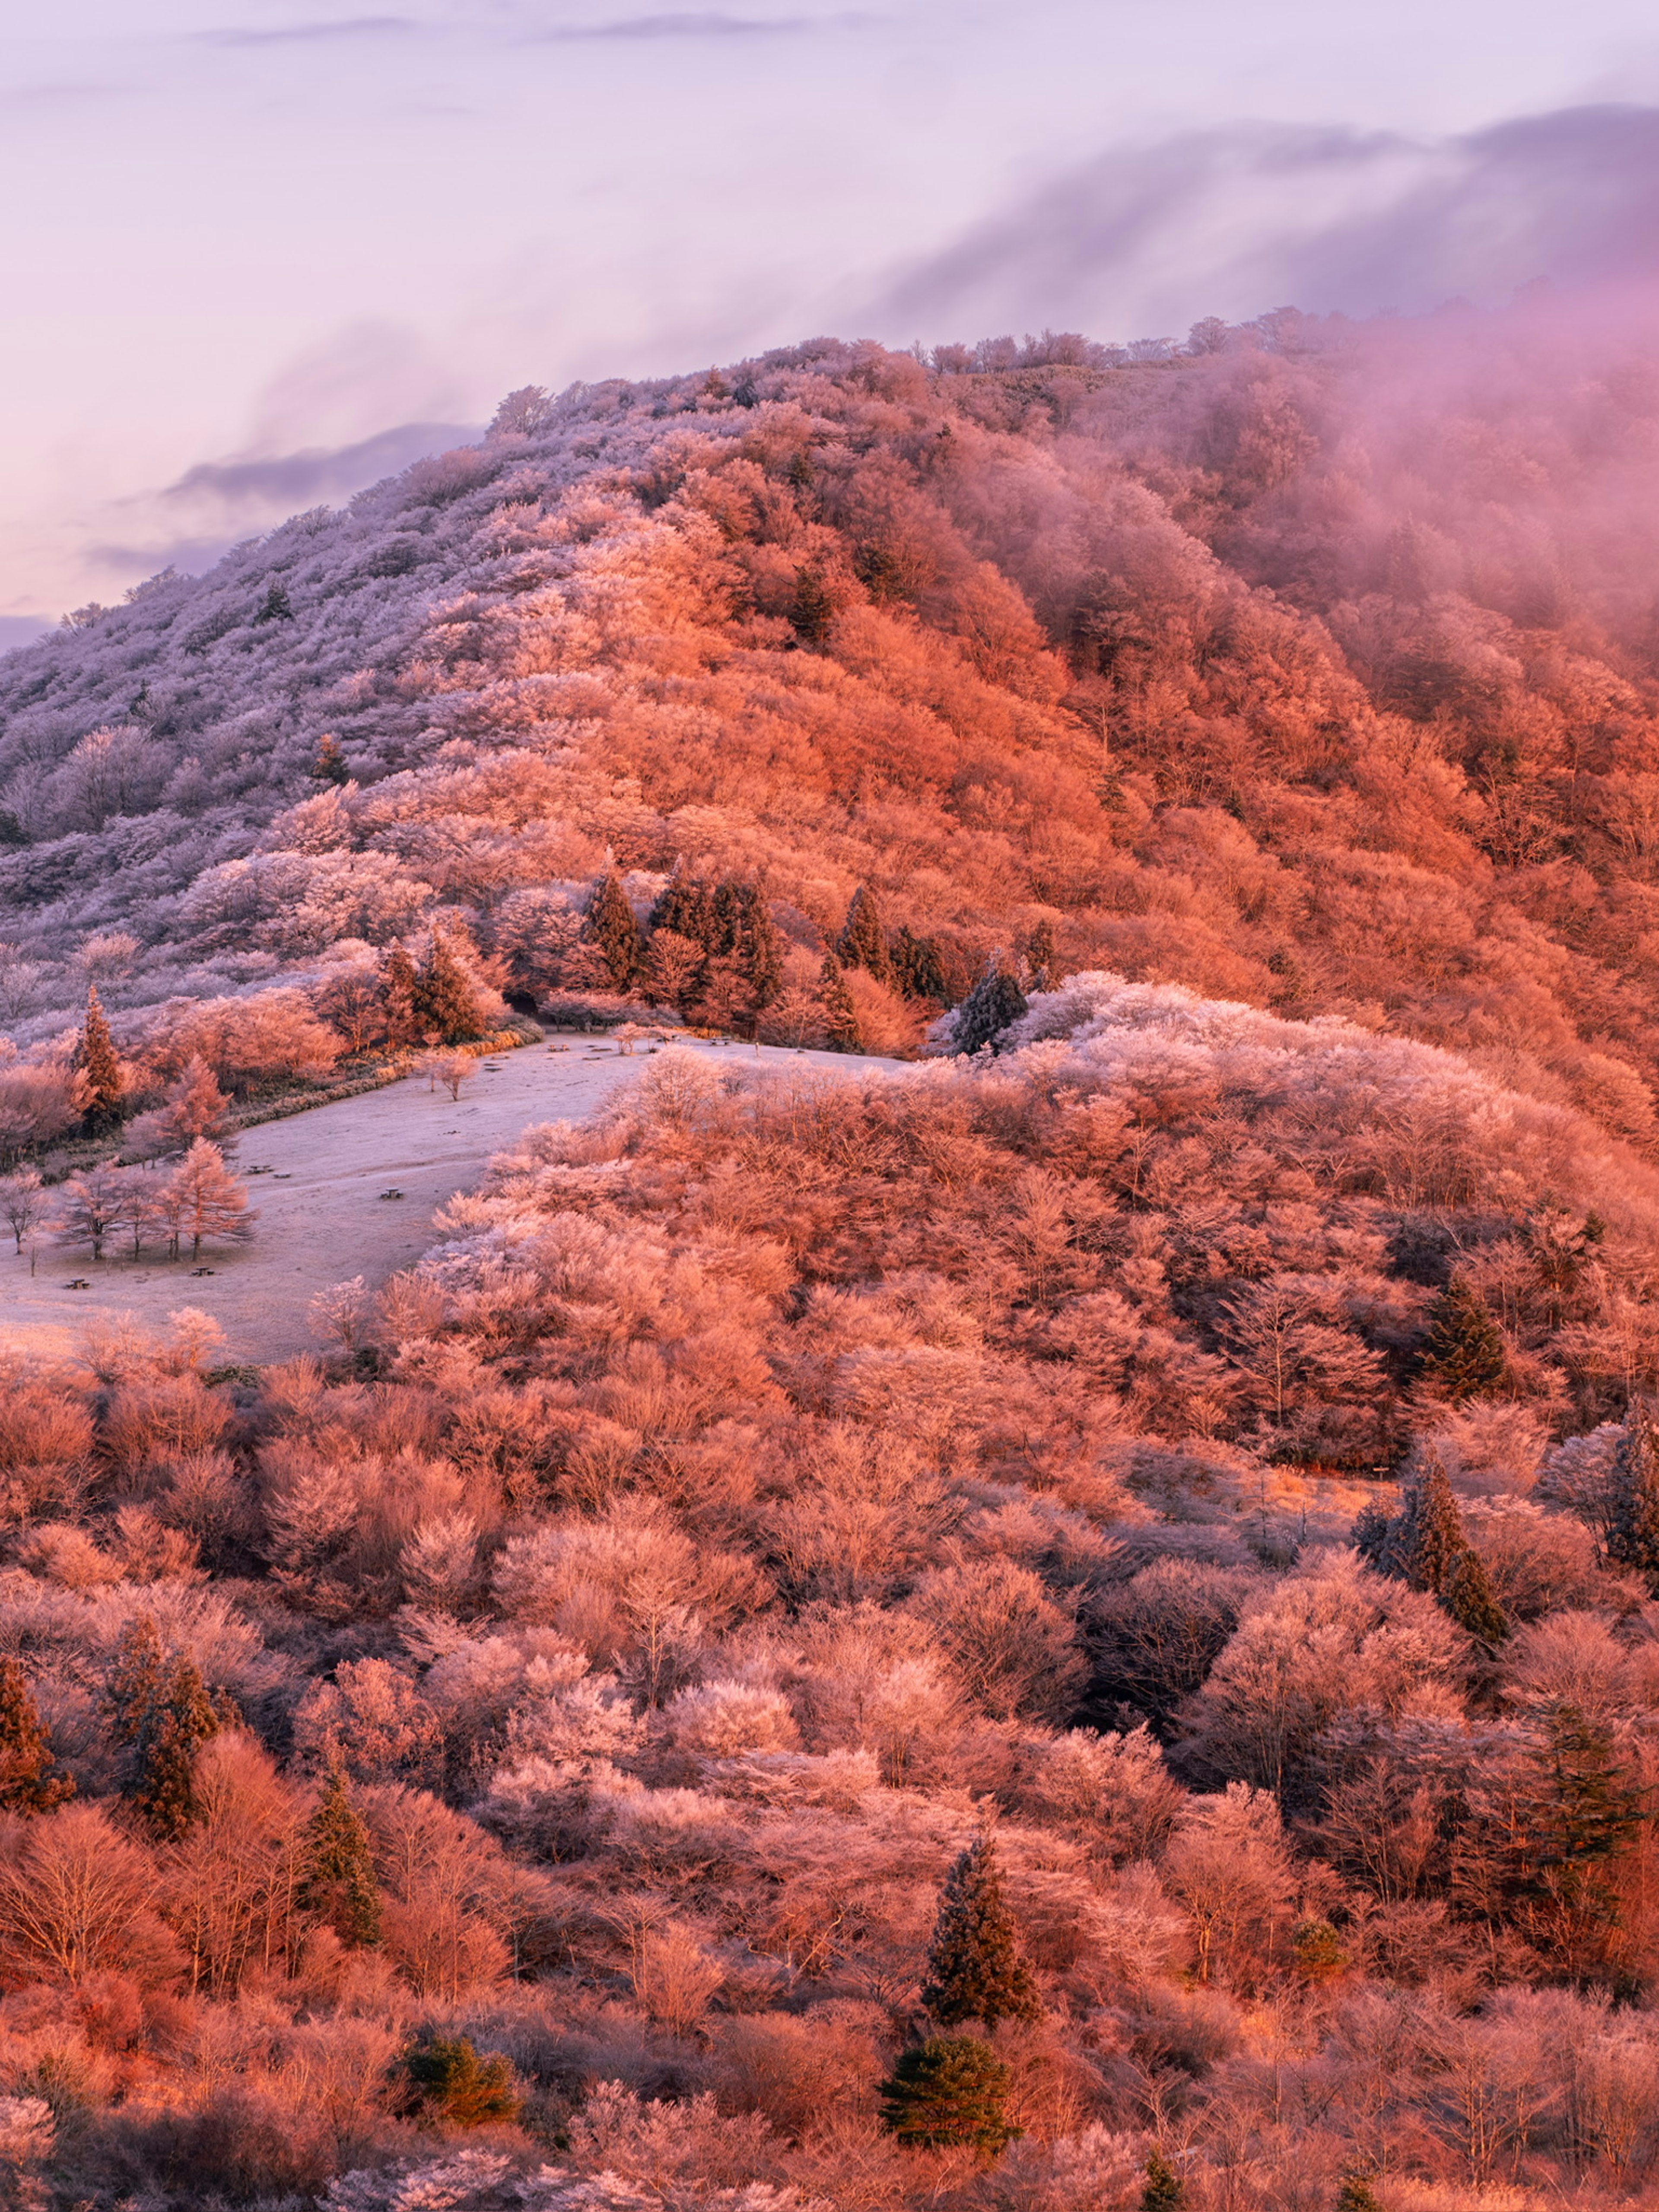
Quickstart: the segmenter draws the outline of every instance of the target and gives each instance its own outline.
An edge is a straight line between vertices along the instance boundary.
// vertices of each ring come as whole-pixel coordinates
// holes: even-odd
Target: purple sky
[[[1054,325],[1109,339],[1178,334],[1202,313],[1241,317],[1278,304],[1413,310],[1458,292],[1490,302],[1536,274],[1650,273],[1659,226],[1659,28],[1648,0],[1408,0],[1353,9],[1305,0],[885,0],[865,7],[769,0],[686,9],[587,0],[37,0],[35,30],[14,30],[0,61],[8,342],[0,360],[8,445],[0,511],[0,641],[175,561],[189,568],[299,507],[330,501],[483,420],[509,386],[680,368],[823,331],[930,343]]]

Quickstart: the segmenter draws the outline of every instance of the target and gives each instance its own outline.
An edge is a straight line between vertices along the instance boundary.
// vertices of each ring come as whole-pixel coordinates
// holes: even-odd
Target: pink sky
[[[863,7],[762,0],[684,9],[585,0],[59,0],[0,53],[8,339],[0,366],[8,441],[0,509],[0,632],[120,589],[173,558],[188,568],[299,507],[330,501],[483,419],[509,386],[678,368],[826,330],[929,343],[1055,324],[1112,339],[1175,333],[1206,312],[1243,317],[1272,306],[1419,308],[1455,290],[1496,299],[1532,275],[1648,252],[1659,158],[1659,32],[1642,0],[1520,6],[1457,0],[1343,10],[1304,0],[890,0]],[[1617,101],[1634,115],[1564,112]]]

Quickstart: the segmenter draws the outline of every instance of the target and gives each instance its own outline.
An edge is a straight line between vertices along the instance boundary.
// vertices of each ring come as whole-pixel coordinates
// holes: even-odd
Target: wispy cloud
[[[715,12],[658,13],[607,22],[545,30],[538,35],[548,41],[647,40],[684,39],[727,39],[798,33],[826,27],[836,27],[860,19],[850,16],[750,18]]]
[[[1290,301],[1310,310],[1420,312],[1460,295],[1491,302],[1540,275],[1564,282],[1646,279],[1659,270],[1659,108],[1606,105],[1558,110],[1437,142],[1347,130],[1242,125],[1107,155],[1053,180],[941,252],[902,272],[864,307],[878,327],[966,334],[1061,324],[1115,337],[1173,331],[1207,312],[1237,316]]]
[[[217,28],[188,34],[191,43],[230,48],[261,47],[412,33],[422,27],[413,19],[392,16],[374,16],[261,29],[234,27]]]

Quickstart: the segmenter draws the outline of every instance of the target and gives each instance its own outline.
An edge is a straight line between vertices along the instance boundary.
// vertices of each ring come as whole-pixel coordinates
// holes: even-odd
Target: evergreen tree
[[[708,905],[703,943],[713,961],[729,959],[736,963],[755,1007],[763,1007],[776,997],[782,978],[784,946],[768,907],[756,884],[735,878],[726,878],[717,885]]]
[[[395,944],[386,951],[380,965],[379,982],[388,1043],[394,1050],[408,1048],[419,1041],[421,1030],[416,1007],[417,973],[414,961],[404,945]]]
[[[927,1960],[927,1975],[921,2001],[937,2021],[947,2027],[977,2019],[989,2030],[1005,2018],[1032,2021],[1041,2017],[1041,2007],[1030,1972],[1018,1955],[1013,1924],[1004,1904],[994,1838],[986,1831],[958,1857],[945,1881]]]
[[[1033,991],[1042,992],[1052,989],[1058,980],[1058,957],[1053,925],[1045,919],[1036,923],[1028,939],[1025,955]]]
[[[605,961],[615,990],[626,994],[644,978],[648,957],[646,942],[614,865],[600,879],[590,900],[582,932],[584,940],[594,946]]]
[[[372,1948],[380,1941],[381,1903],[368,1832],[355,1806],[337,1755],[318,1808],[306,1827],[302,1848],[301,1872],[297,1894],[301,1907],[323,1917],[349,1948]]]
[[[958,1009],[955,1018],[954,1039],[956,1052],[969,1055],[988,1047],[996,1051],[996,1038],[1028,1011],[1028,1003],[1015,977],[1008,971],[1000,954],[993,954],[978,983]]]
[[[1184,2183],[1159,2150],[1155,2148],[1149,2153],[1144,2169],[1146,2179],[1139,2201],[1139,2212],[1178,2212],[1185,2199],[1186,2191]]]
[[[326,785],[342,786],[351,781],[350,770],[337,737],[325,733],[319,738],[310,773],[313,780]]]
[[[103,1133],[118,1126],[124,1084],[118,1055],[94,985],[88,986],[82,1030],[76,1053],[76,1066],[82,1080],[84,1127],[89,1134]]]
[[[1437,1300],[1431,1315],[1431,1327],[1422,1357],[1422,1377],[1436,1392],[1455,1403],[1491,1394],[1502,1388],[1509,1375],[1509,1361],[1502,1333],[1477,1291],[1463,1277],[1454,1277]]]
[[[797,570],[795,602],[792,617],[800,643],[813,649],[823,645],[827,639],[836,612],[834,599],[820,571],[805,565]]]
[[[890,953],[894,984],[907,999],[947,1004],[949,994],[937,941],[931,937],[916,936],[906,927],[901,927],[891,940]]]
[[[877,900],[866,886],[860,886],[854,893],[835,950],[842,967],[860,966],[879,982],[892,982],[892,963],[889,952],[886,935]]]
[[[147,1617],[131,1625],[123,1638],[107,1691],[112,1714],[112,1734],[127,1753],[122,1791],[158,1838],[175,1841],[200,1817],[194,1786],[194,1759],[200,1746],[237,1716],[228,1698],[216,1702],[208,1692],[194,1661],[185,1653],[167,1662],[152,1621]]]
[[[1384,2212],[1381,2202],[1366,2179],[1359,2174],[1351,2174],[1344,2178],[1334,2203],[1334,2212]]]
[[[1407,1487],[1395,1547],[1400,1561],[1399,1572],[1415,1588],[1439,1595],[1456,1560],[1468,1547],[1459,1510],[1443,1465],[1436,1453],[1425,1451],[1415,1476]]]
[[[1609,1488],[1604,1549],[1610,1560],[1644,1575],[1655,1594],[1659,1594],[1659,1445],[1647,1401],[1633,1398],[1627,1411],[1625,1433],[1615,1453]]]
[[[474,989],[443,932],[434,927],[425,958],[417,970],[412,994],[415,1016],[421,1034],[434,1033],[441,1043],[454,1044],[477,1041],[487,1035],[487,1025],[481,1012]]]
[[[1493,1589],[1485,1562],[1473,1547],[1466,1547],[1452,1563],[1438,1595],[1443,1605],[1462,1628],[1479,1643],[1494,1646],[1509,1636],[1510,1624]]]
[[[899,2141],[917,2147],[969,2146],[992,2159],[1024,2131],[1008,2120],[1006,2105],[1012,2081],[1012,2071],[986,2043],[975,2038],[934,2037],[902,2051],[889,2079],[880,2085],[882,2123]]]
[[[817,994],[824,1010],[826,1042],[830,1049],[854,1053],[862,1051],[863,1041],[857,1012],[840,965],[833,953],[826,953],[822,965]]]
[[[1558,1699],[1541,1716],[1542,1738],[1534,1759],[1542,1788],[1531,1825],[1540,1867],[1578,1875],[1620,1855],[1634,1838],[1644,1814],[1643,1790],[1631,1783],[1608,1728],[1589,1720],[1577,1705]]]
[[[1357,1518],[1352,1532],[1355,1547],[1374,1568],[1432,1594],[1465,1631],[1482,1644],[1495,1644],[1506,1638],[1510,1626],[1498,1600],[1484,1561],[1468,1540],[1458,1506],[1443,1462],[1429,1451],[1406,1486],[1399,1515],[1389,1520],[1373,1504]]]
[[[19,1814],[49,1811],[74,1794],[74,1783],[66,1777],[53,1774],[52,1750],[26,1679],[15,1659],[0,1658],[0,1808]]]
[[[400,2106],[406,2116],[424,2115],[461,2128],[510,2124],[519,2115],[520,2101],[514,2091],[512,2069],[506,2057],[495,2053],[481,2058],[468,2037],[449,2039],[430,2035],[409,2046],[399,2063],[407,2087]]]
[[[653,905],[648,918],[649,930],[666,929],[702,945],[706,952],[713,949],[713,921],[710,895],[707,885],[688,873],[683,859],[678,859],[669,881]]]
[[[253,619],[257,625],[276,621],[286,621],[294,619],[294,611],[289,594],[284,586],[279,582],[273,582],[269,587],[264,601]]]

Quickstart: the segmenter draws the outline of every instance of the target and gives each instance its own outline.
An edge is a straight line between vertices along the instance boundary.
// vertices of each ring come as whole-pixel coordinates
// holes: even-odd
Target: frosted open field
[[[143,1328],[163,1329],[168,1313],[187,1304],[211,1315],[226,1331],[225,1360],[261,1364],[316,1347],[306,1316],[310,1297],[331,1284],[362,1273],[372,1287],[412,1262],[434,1242],[431,1215],[454,1194],[477,1182],[489,1159],[532,1123],[585,1116],[650,1065],[648,1056],[576,1038],[565,1054],[531,1046],[484,1064],[458,1103],[419,1077],[246,1131],[235,1159],[240,1170],[270,1166],[248,1184],[259,1218],[250,1245],[205,1251],[201,1259],[90,1261],[84,1246],[67,1249],[42,1240],[31,1277],[29,1260],[7,1248],[0,1257],[0,1349],[72,1353],[89,1322],[108,1324],[126,1315]],[[766,1048],[696,1046],[718,1062],[812,1064],[839,1071],[895,1064],[827,1053]],[[77,1277],[91,1285],[84,1291],[67,1287]],[[404,1194],[396,1200],[380,1196],[391,1188]]]

